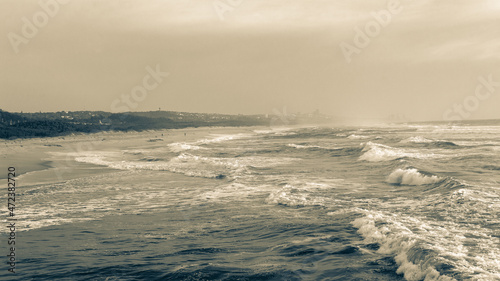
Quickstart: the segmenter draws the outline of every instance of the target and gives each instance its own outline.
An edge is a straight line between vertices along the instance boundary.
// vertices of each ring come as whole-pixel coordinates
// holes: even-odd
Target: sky
[[[285,111],[294,113],[318,111],[345,118],[384,118],[397,115],[412,120],[500,119],[500,1],[494,0],[194,0],[39,0],[1,0],[0,51],[0,109],[15,112],[98,110],[113,112],[163,110],[236,114],[261,114]]]

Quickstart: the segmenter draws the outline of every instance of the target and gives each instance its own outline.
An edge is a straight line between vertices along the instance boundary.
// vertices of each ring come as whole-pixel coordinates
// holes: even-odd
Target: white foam
[[[259,134],[275,134],[279,135],[296,134],[293,132],[287,132],[293,130],[294,130],[294,128],[286,127],[276,127],[268,130],[255,130],[252,132]]]
[[[411,281],[419,281],[423,280],[430,281],[451,281],[455,279],[440,274],[431,263],[432,256],[428,255],[419,259],[411,260],[407,255],[419,247],[418,243],[420,238],[418,234],[415,233],[403,223],[396,221],[396,218],[378,213],[371,212],[364,217],[353,220],[352,225],[358,229],[358,233],[364,237],[366,243],[378,243],[382,245],[378,251],[379,253],[395,255],[395,260],[398,265],[397,274],[404,274],[405,279]],[[425,222],[421,222],[421,228],[426,228]],[[379,221],[384,224],[377,226]]]
[[[324,202],[319,202],[313,198],[310,198],[308,193],[301,192],[292,186],[291,185],[287,185],[282,188],[270,193],[266,201],[273,204],[282,204],[282,205],[298,207],[304,206],[319,205]]]
[[[352,140],[357,139],[366,139],[370,137],[366,136],[351,134],[353,135],[350,135],[346,138],[350,139],[354,139]]]
[[[199,146],[200,145],[224,142],[234,140],[252,136],[249,134],[240,133],[238,134],[227,135],[221,134],[212,134],[209,138],[203,139],[193,142],[177,142],[171,143],[167,145],[171,151],[176,152],[181,152],[191,150],[205,150],[208,148]]]
[[[435,141],[428,139],[427,139],[421,136],[416,136],[414,137],[410,137],[406,139],[402,140],[401,139],[401,143],[431,143]]]
[[[436,157],[436,154],[427,154],[416,151],[411,150],[411,151],[406,150],[392,147],[372,142],[369,142],[364,145],[364,154],[359,157],[359,160],[373,162],[389,161],[405,157],[423,159]]]
[[[243,201],[247,200],[250,196],[261,193],[265,193],[271,187],[267,185],[258,186],[254,186],[247,184],[243,184],[234,182],[227,185],[220,186],[215,189],[212,189],[202,193],[196,197],[203,201],[207,200],[216,201],[221,201],[228,200],[232,202],[237,201]]]
[[[291,143],[293,144],[288,144],[287,146],[299,149],[316,148],[323,148],[319,146],[307,145],[301,145],[295,144]]]
[[[494,235],[496,230],[480,226],[485,218],[492,224],[498,223],[498,214],[495,214],[495,207],[487,205],[492,201],[482,202],[485,194],[472,190],[461,189],[457,191],[450,197],[440,198],[430,194],[426,199],[422,198],[418,201],[407,202],[407,205],[414,205],[415,210],[411,215],[395,211],[394,206],[385,211],[366,210],[358,209],[364,216],[351,222],[354,227],[358,228],[358,233],[363,236],[365,243],[378,243],[380,247],[377,252],[386,255],[393,255],[398,266],[397,273],[404,274],[405,279],[410,281],[431,280],[456,280],[437,271],[437,266],[442,265],[449,265],[449,272],[459,280],[499,280],[500,274],[500,264],[498,260],[500,253],[498,246],[500,239]],[[434,217],[437,205],[444,219],[436,221]],[[378,208],[383,209],[388,205],[381,204]]]
[[[203,139],[195,142],[194,144],[204,144],[217,143],[224,142],[232,140],[235,140],[251,136],[248,134],[241,133],[239,134],[227,135],[213,134],[211,138]]]
[[[291,180],[292,184],[287,184],[271,192],[266,200],[268,203],[275,204],[298,207],[307,206],[324,206],[329,199],[318,194],[314,191],[325,189],[333,188],[335,184],[343,181],[341,180],[332,180],[328,183],[305,182],[302,180]]]
[[[213,178],[222,174],[227,176],[231,174],[244,174],[247,168],[252,167],[263,168],[286,164],[296,160],[293,158],[281,158],[261,157],[257,156],[251,157],[227,158],[208,157],[198,156],[187,153],[183,153],[176,157],[169,159],[168,161],[159,159],[158,161],[129,161],[122,160],[121,154],[113,152],[83,152],[71,154],[75,157],[75,161],[97,165],[107,166],[111,168],[125,170],[146,170],[167,171],[184,174],[190,176]]]
[[[409,185],[414,185],[414,186],[431,184],[436,183],[442,180],[442,179],[434,175],[430,176],[423,175],[416,169],[397,169],[390,174],[387,178],[387,182],[392,184]]]
[[[169,147],[171,151],[178,152],[180,152],[188,150],[205,150],[206,148],[191,144],[182,142],[183,143],[174,143],[168,144],[168,148]]]

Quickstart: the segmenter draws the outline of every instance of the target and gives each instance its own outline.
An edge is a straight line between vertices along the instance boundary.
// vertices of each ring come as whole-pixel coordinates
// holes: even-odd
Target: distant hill
[[[233,115],[166,111],[113,113],[98,111],[66,111],[42,113],[12,113],[0,110],[0,138],[6,139],[13,138],[46,137],[65,135],[73,133],[90,133],[104,131],[138,131],[160,129],[173,129],[191,127],[224,126],[259,126],[282,125],[296,125],[300,118],[287,116],[283,123],[283,116],[269,115]],[[310,121],[316,122],[320,119],[317,114]],[[304,120],[310,118],[304,114]]]

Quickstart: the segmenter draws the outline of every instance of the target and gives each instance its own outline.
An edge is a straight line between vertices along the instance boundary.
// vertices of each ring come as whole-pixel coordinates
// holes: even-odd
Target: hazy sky
[[[352,117],[386,117],[392,114],[404,114],[415,120],[442,120],[444,115],[466,118],[500,118],[500,0],[390,0],[147,0],[124,1],[108,0],[66,0],[59,3],[54,0],[29,1],[23,0],[1,0],[0,51],[0,108],[8,111],[119,110],[145,111],[158,109],[197,112],[238,113],[271,113],[286,107],[288,112],[308,112],[318,109],[324,113]],[[156,69],[169,73],[168,78],[162,73],[157,81],[148,73]],[[352,51],[346,60],[346,50]]]

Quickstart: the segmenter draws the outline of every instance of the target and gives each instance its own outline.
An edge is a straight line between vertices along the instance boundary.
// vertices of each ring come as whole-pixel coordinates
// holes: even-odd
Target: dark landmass
[[[323,123],[330,122],[331,118],[316,111],[310,114],[282,115],[233,115],[166,111],[113,113],[100,111],[78,111],[70,112],[66,111],[42,113],[11,113],[0,109],[0,138],[5,139],[39,137],[49,137],[65,135],[76,133],[94,133],[104,131],[135,131],[185,128],[189,127],[228,126],[268,126],[293,125],[307,123]]]

